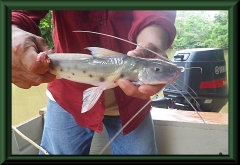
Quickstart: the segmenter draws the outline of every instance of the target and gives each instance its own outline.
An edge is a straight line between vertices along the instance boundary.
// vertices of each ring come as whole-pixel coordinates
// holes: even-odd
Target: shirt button
[[[104,23],[104,21],[100,21],[100,25],[103,25]]]

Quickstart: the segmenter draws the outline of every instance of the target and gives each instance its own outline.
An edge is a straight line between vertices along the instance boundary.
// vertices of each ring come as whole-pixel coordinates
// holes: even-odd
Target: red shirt
[[[55,48],[55,52],[72,53],[85,53],[90,54],[89,50],[83,49],[86,47],[91,47],[95,46],[109,49],[126,54],[130,50],[135,49],[135,46],[125,42],[112,38],[95,34],[83,33],[76,33],[71,31],[80,30],[95,31],[119,37],[136,43],[136,37],[143,28],[151,24],[156,24],[161,26],[168,31],[170,37],[169,48],[172,43],[176,34],[176,30],[174,24],[176,13],[175,11],[159,11],[155,10],[147,11],[144,10],[140,11],[117,11],[110,10],[106,11],[102,10],[97,11],[91,10],[93,11],[53,11],[53,16],[52,20],[54,28],[53,33],[53,40]],[[48,89],[60,106],[72,114],[78,124],[100,133],[103,128],[102,121],[105,108],[104,107],[104,96],[102,95],[92,109],[87,112],[82,114],[81,111],[83,91],[92,85],[78,83],[63,79],[57,79],[48,84]],[[123,125],[130,120],[132,116],[136,114],[149,100],[144,100],[128,96],[118,87],[114,88],[115,95]],[[38,27],[40,20],[44,18],[48,11],[12,11],[12,23],[17,25],[22,28],[22,29],[40,36],[40,31]],[[151,109],[150,103],[132,121],[124,128],[123,133],[126,134],[135,129],[142,121]]]

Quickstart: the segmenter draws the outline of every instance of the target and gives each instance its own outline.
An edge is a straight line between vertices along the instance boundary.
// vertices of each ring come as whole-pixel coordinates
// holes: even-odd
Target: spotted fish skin
[[[166,84],[173,81],[181,74],[182,68],[179,68],[174,64],[157,59],[149,59],[129,56],[116,52],[106,49],[95,47],[89,47],[88,49],[91,51],[92,55],[84,54],[56,53],[47,55],[50,59],[50,67],[49,72],[57,76],[57,78],[63,78],[71,81],[88,84],[95,86],[96,87],[91,88],[84,92],[82,112],[86,112],[93,106],[104,90],[116,87],[117,85],[117,81],[121,78],[126,79],[138,85],[145,84],[150,84],[154,85],[161,84]]]
[[[95,86],[99,86],[108,89],[117,86],[116,81],[121,78],[126,79],[136,84],[165,84],[170,82],[176,78],[180,73],[181,69],[174,65],[164,61],[156,59],[150,59],[135,57],[128,56],[123,54],[121,56],[113,57],[106,57],[102,58],[86,55],[90,57],[69,59],[65,58],[59,58],[62,54],[55,54],[54,53],[55,57],[50,54],[49,57],[51,61],[50,66],[49,72],[55,75],[59,78],[64,78],[76,82],[90,84]],[[66,55],[67,58],[67,52]]]
[[[102,87],[106,89],[112,88],[116,86],[117,86],[116,82],[119,78],[123,78],[128,75],[130,70],[125,70],[124,68],[127,62],[126,57],[122,56],[124,57],[112,57],[100,58],[94,57],[86,59],[68,60],[63,60],[65,61],[59,60],[51,59],[50,68],[49,72],[53,74],[58,76],[58,78],[64,78],[72,81],[81,83],[90,84],[96,86]],[[131,79],[137,79],[136,75],[131,74]]]

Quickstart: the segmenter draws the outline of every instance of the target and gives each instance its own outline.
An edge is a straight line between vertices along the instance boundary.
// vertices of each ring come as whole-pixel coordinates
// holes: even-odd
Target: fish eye
[[[158,72],[160,71],[160,68],[155,68],[155,71]]]

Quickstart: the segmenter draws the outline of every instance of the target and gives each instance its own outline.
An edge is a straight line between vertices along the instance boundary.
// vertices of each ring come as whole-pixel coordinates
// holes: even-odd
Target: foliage
[[[42,36],[46,41],[48,45],[52,48],[54,48],[54,45],[52,39],[52,33],[53,25],[51,21],[52,17],[52,11],[49,11],[49,12],[45,17],[43,20],[41,20],[39,27],[41,31],[42,35]]]
[[[175,24],[177,30],[177,34],[175,39],[171,47],[173,49],[183,49],[203,47],[213,47],[225,49],[228,49],[228,10],[224,11],[220,11],[213,18],[204,11],[177,11],[177,15],[176,19]],[[52,14],[51,10],[41,22],[40,27],[43,38],[45,38],[50,47],[54,47],[52,40],[52,32],[53,26],[51,20]]]
[[[183,49],[203,47],[215,47],[224,49],[228,49],[228,12],[226,11],[221,11],[213,17],[211,17],[204,11],[194,11],[196,12],[190,11],[177,11],[177,15],[176,19],[175,24],[177,30],[177,34],[175,39],[172,45],[172,49]]]

